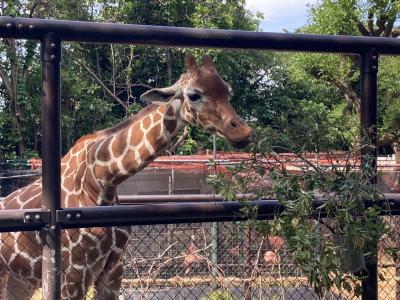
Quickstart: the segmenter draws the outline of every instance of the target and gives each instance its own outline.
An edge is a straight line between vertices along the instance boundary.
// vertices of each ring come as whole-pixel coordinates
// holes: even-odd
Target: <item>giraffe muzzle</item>
[[[233,146],[238,149],[242,149],[248,146],[251,142],[251,138],[250,137],[248,138],[238,142],[230,142],[232,145]]]
[[[250,127],[244,122],[239,118],[233,118],[227,121],[224,135],[229,142],[236,148],[240,149],[244,148],[250,144],[251,140],[252,132],[252,128]]]

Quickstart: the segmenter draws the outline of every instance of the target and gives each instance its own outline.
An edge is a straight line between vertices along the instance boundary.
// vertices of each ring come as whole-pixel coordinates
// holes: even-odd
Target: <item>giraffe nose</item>
[[[231,126],[233,128],[237,128],[239,125],[237,121],[235,120],[231,120],[229,124],[229,126]]]
[[[238,148],[243,148],[249,144],[251,137],[252,133],[252,129],[244,122],[238,117],[236,116],[227,120],[225,130],[225,136],[232,145]]]

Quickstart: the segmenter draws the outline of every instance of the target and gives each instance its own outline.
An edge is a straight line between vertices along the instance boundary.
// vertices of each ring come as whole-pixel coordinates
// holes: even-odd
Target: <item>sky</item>
[[[249,10],[253,12],[262,12],[264,15],[264,19],[260,25],[263,32],[283,32],[283,28],[292,33],[296,28],[303,26],[307,21],[307,15],[308,5],[316,3],[318,0],[246,0],[246,5]]]

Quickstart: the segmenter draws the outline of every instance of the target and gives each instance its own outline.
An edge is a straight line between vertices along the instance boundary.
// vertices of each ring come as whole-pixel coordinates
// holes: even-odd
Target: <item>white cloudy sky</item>
[[[307,15],[308,5],[316,3],[318,0],[246,0],[247,8],[254,12],[257,11],[264,13],[264,19],[261,23],[262,30],[266,32],[281,32],[285,29],[291,31],[305,24],[307,20]]]

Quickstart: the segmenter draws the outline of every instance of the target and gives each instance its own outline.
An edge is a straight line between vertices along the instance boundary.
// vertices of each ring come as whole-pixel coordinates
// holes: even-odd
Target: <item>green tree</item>
[[[356,35],[384,37],[398,37],[400,29],[396,24],[400,16],[400,2],[396,0],[371,0],[367,1],[347,0],[324,0],[311,7],[308,25],[300,28],[299,32],[322,34]],[[360,109],[360,89],[359,60],[358,56],[348,55],[302,54],[297,54],[288,57],[286,66],[294,82],[308,82],[309,86],[324,85],[328,88],[333,89],[341,97],[334,97],[324,98],[322,94],[317,101],[324,103],[329,102],[330,109],[337,112],[341,111],[341,118],[345,119],[347,124],[352,126],[352,131],[358,130],[358,122],[355,122]],[[378,103],[379,111],[379,141],[381,145],[389,144],[393,146],[397,146],[398,140],[396,113],[392,110],[397,110],[399,98],[398,88],[399,74],[392,71],[399,62],[399,58],[385,57],[380,59]]]
[[[212,54],[223,77],[232,84],[233,91],[232,101],[238,110],[249,120],[259,116],[257,105],[262,99],[258,91],[269,88],[265,85],[265,71],[272,65],[272,55],[250,52],[175,49],[143,46],[117,45],[98,45],[79,43],[63,43],[62,80],[62,132],[64,152],[82,135],[115,123],[137,109],[138,105],[143,105],[139,96],[150,88],[170,85],[178,78],[184,68],[183,63],[185,52],[194,50],[199,56],[205,53]],[[102,0],[66,1],[62,0],[50,1],[18,1],[4,0],[0,9],[3,15],[114,22],[140,24],[254,30],[258,28],[260,16],[252,14],[245,9],[245,0],[231,0],[227,1],[209,0],[124,1],[120,0],[106,1]],[[41,133],[40,100],[40,83],[39,46],[33,42],[22,42],[9,39],[0,46],[1,56],[0,66],[2,70],[0,91],[2,99],[0,114],[2,156],[30,154],[31,150],[39,151]],[[195,130],[193,138],[200,139],[201,148],[209,145],[208,136]]]

